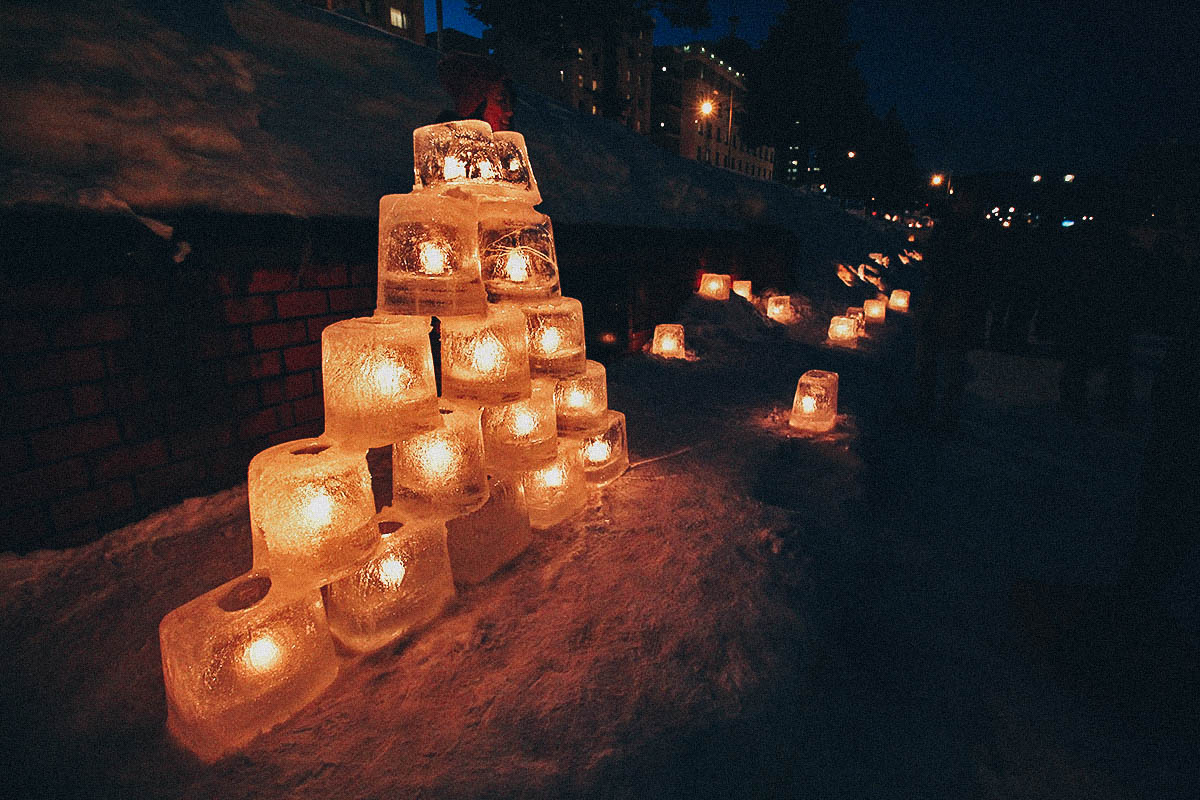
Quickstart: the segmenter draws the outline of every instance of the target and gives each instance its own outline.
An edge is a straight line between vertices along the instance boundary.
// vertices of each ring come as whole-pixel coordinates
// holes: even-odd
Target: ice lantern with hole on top
[[[852,348],[857,347],[858,335],[858,324],[855,318],[844,316],[833,316],[828,329],[828,339],[833,345]]]
[[[727,274],[704,273],[701,277],[698,293],[701,297],[713,300],[724,301],[728,300],[731,289],[732,277]]]
[[[863,311],[866,323],[871,325],[884,323],[886,317],[887,301],[882,299],[869,299],[864,301]]]
[[[288,441],[258,453],[249,463],[248,488],[254,567],[270,569],[272,580],[281,587],[317,588],[352,571],[378,544],[379,534],[372,520],[376,510],[365,452],[340,448],[325,438]]]
[[[462,120],[419,127],[413,132],[415,193],[425,194],[460,188],[476,196],[516,201],[536,206],[541,200],[530,164],[523,136],[515,132],[493,132],[489,124],[478,120]]]
[[[440,409],[443,425],[436,429],[406,437],[393,444],[393,507],[397,513],[410,516],[449,518],[476,510],[486,502],[488,489],[486,480],[479,408],[461,404],[444,402]]]
[[[651,353],[664,358],[686,358],[685,339],[684,327],[680,324],[659,324],[655,326],[651,347]]]
[[[548,528],[574,515],[586,505],[588,490],[577,441],[560,437],[554,460],[540,467],[524,471],[521,477],[532,527],[539,530]]]
[[[492,304],[485,315],[445,319],[441,321],[441,350],[442,392],[444,397],[482,404],[502,403],[528,397],[530,392],[530,369],[525,315],[517,308]]]
[[[488,477],[489,487],[489,498],[486,504],[476,511],[447,521],[447,541],[454,580],[461,584],[471,584],[483,581],[526,549],[532,539],[530,521],[524,490],[518,474],[494,470]]]
[[[390,508],[380,513],[379,528],[382,540],[377,551],[352,574],[325,588],[326,611],[330,630],[339,643],[351,651],[360,652],[374,651],[419,628],[438,616],[455,594],[446,541],[446,526],[441,520],[391,518]]]
[[[580,375],[559,379],[555,387],[554,399],[557,421],[558,431],[584,430],[596,427],[607,408],[607,392],[606,371],[603,365],[596,361],[588,360],[585,365],[585,372]]]
[[[748,301],[752,300],[752,282],[749,280],[733,280],[731,289],[732,293],[737,295]]]
[[[910,291],[897,289],[892,291],[888,303],[888,309],[895,311],[905,313],[909,310],[910,298]]]
[[[555,457],[557,442],[557,430],[554,399],[555,380],[541,378],[532,380],[531,397],[504,404],[484,406],[481,419],[483,432],[485,459],[488,466],[517,470],[535,467]]]
[[[322,333],[322,377],[324,397],[326,436],[346,448],[363,450],[390,444],[408,433],[437,426],[439,422],[438,405],[429,337],[430,325],[427,318],[381,315],[340,321],[326,327]]]
[[[593,486],[603,487],[619,477],[628,467],[627,437],[625,416],[620,412],[610,410],[605,413],[597,429],[578,435],[578,445],[586,481]]]
[[[520,307],[525,316],[531,374],[552,377],[566,377],[584,373],[586,360],[583,310],[580,301],[567,297],[557,297],[541,301],[521,303]]]
[[[766,316],[772,320],[784,324],[791,324],[795,319],[795,312],[789,295],[777,295],[766,298]]]
[[[799,379],[788,424],[795,429],[810,432],[824,432],[833,428],[836,421],[838,393],[838,373],[819,370],[808,370]]]
[[[494,301],[506,299],[542,299],[561,295],[551,219],[526,206],[510,203],[489,202],[481,205],[478,227],[482,276],[489,298]]]
[[[390,314],[451,316],[483,313],[486,308],[486,295],[480,272],[477,225],[478,205],[474,199],[462,197],[443,197],[427,193],[385,195],[380,201],[377,311]]]
[[[319,588],[300,593],[283,591],[273,586],[268,571],[253,571],[230,581],[167,613],[159,625],[160,648],[167,704],[167,728],[175,740],[205,761],[212,761],[284,721],[314,699],[335,679],[338,667]]]

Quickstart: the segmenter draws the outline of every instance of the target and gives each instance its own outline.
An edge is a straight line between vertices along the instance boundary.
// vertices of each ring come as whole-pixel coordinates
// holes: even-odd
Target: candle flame
[[[443,174],[445,180],[452,180],[461,179],[466,177],[466,168],[464,163],[456,157],[452,156],[447,156],[444,161]]]
[[[376,364],[372,374],[374,384],[380,393],[386,395],[395,395],[400,393],[404,385],[408,382],[409,374],[407,370],[395,362],[389,359],[385,359]]]
[[[419,458],[422,467],[428,475],[445,475],[455,463],[455,453],[449,443],[440,438],[429,443],[422,449]]]
[[[529,259],[524,253],[517,249],[514,249],[509,251],[506,261],[505,268],[506,273],[509,279],[515,282],[524,282],[528,279],[530,266]]]
[[[399,587],[403,581],[406,573],[406,568],[404,563],[398,556],[389,556],[378,562],[378,568],[379,578],[381,582],[386,588],[395,589]]]
[[[672,352],[676,350],[678,346],[677,340],[673,337],[664,337],[661,343],[661,349],[665,352]]]
[[[472,366],[476,372],[487,374],[497,371],[503,363],[504,351],[502,344],[494,335],[490,334],[475,343],[472,352]]]
[[[478,166],[478,170],[480,178],[485,179],[491,179],[494,174],[491,164],[486,161],[481,161]]]
[[[815,398],[808,395],[806,395],[801,398],[801,408],[804,413],[810,414],[815,412],[817,407],[817,403]]]
[[[264,672],[275,666],[279,659],[281,652],[279,645],[268,635],[263,635],[256,638],[245,647],[242,655],[242,659],[246,666],[257,672]]]
[[[543,471],[542,476],[543,483],[547,486],[553,488],[561,487],[565,482],[565,474],[559,465],[555,465]]]
[[[612,449],[608,442],[601,439],[597,439],[590,442],[586,445],[584,453],[585,457],[592,463],[599,463],[604,461],[609,458]]]
[[[528,410],[518,410],[513,418],[512,425],[514,433],[519,436],[527,436],[535,431],[537,427],[537,417]]]
[[[332,521],[334,506],[333,499],[323,487],[309,487],[305,493],[307,495],[303,501],[300,509],[300,513],[305,522],[312,528],[321,528],[329,525]]]
[[[587,402],[587,394],[578,388],[572,388],[567,394],[566,399],[567,405],[573,408],[582,408]]]
[[[447,271],[447,255],[442,246],[433,242],[423,242],[420,246],[419,256],[421,263],[422,271],[431,275],[441,275]]]
[[[720,281],[716,280],[710,280],[706,285],[707,290],[711,293],[716,293],[720,291],[721,287]]]
[[[539,346],[544,353],[551,354],[558,350],[562,342],[562,335],[558,328],[554,327],[545,327],[540,333],[538,339]]]

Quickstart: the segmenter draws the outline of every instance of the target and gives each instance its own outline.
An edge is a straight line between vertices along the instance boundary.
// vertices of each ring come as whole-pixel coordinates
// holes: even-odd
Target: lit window
[[[594,115],[598,114],[598,108],[594,103],[592,106],[592,114]]]
[[[565,82],[565,70],[560,70],[560,82]]]
[[[406,13],[399,9],[392,7],[390,10],[390,22],[393,27],[404,29],[408,28],[408,18]]]
[[[591,83],[591,87],[592,91],[596,91],[598,88],[598,82],[596,79],[592,79]]]

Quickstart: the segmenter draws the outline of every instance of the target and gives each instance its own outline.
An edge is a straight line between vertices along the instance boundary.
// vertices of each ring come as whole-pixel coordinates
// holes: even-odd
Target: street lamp
[[[852,150],[851,150],[847,152],[847,158],[850,159],[854,159],[857,155],[856,151]]]
[[[931,186],[937,187],[942,185],[945,180],[945,175],[939,173],[931,176],[930,182]]]
[[[700,106],[700,113],[705,116],[711,116],[715,109],[714,103],[710,100],[704,100]]]

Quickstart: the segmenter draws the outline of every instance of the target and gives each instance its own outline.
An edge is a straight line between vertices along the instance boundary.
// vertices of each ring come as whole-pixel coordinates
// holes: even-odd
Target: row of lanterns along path
[[[605,367],[587,359],[580,301],[561,296],[551,220],[533,209],[541,200],[521,134],[493,131],[485,121],[458,121],[414,130],[415,191],[381,198],[376,315],[332,324],[321,336],[326,431],[321,437],[279,444],[254,456],[247,475],[253,550],[253,570],[169,612],[159,626],[169,730],[178,742],[205,760],[216,759],[291,716],[321,693],[336,676],[339,663],[334,644],[358,654],[381,648],[438,616],[459,585],[482,581],[527,548],[534,530],[552,526],[583,510],[591,488],[606,486],[628,467],[625,415],[608,409]],[[392,448],[392,503],[377,514],[366,457],[369,448]],[[437,394],[430,336],[432,316],[440,320],[441,397]]]
[[[799,378],[789,419],[790,428],[807,433],[822,433],[832,430],[836,423],[839,375],[833,371],[809,370]],[[884,325],[888,308],[899,313],[908,313],[911,292],[895,288],[888,297],[883,295],[865,301],[862,307],[849,307],[844,315],[832,317],[828,330],[828,342],[834,346],[856,348],[859,338],[867,335],[868,326]],[[751,280],[733,280],[729,274],[703,273],[701,277],[697,294],[712,301],[728,301],[731,294],[737,294],[749,302],[754,302]],[[650,347],[652,355],[670,359],[685,359],[689,357],[686,347],[684,326],[673,323],[656,324]],[[768,318],[783,324],[791,324],[798,319],[789,295],[776,295],[765,298],[765,313]]]

